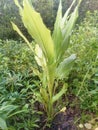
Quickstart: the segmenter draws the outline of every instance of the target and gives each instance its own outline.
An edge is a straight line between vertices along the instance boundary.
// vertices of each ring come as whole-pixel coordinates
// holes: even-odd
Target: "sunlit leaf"
[[[62,30],[63,29],[64,29],[68,20],[68,17],[72,7],[74,4],[76,0],[73,0],[73,1],[70,7],[68,8],[63,17],[60,25]]]
[[[59,53],[61,48],[62,38],[62,34],[60,26],[62,18],[62,9],[61,0],[60,0],[60,4],[59,5],[56,19],[54,27],[53,36],[52,35],[53,39],[55,48],[55,54],[56,52],[55,56],[56,54],[56,59],[60,58],[59,57]]]
[[[42,51],[38,44],[36,44],[35,47],[35,58],[39,66],[40,66],[44,69],[46,65],[46,61]]]
[[[22,20],[24,24],[24,25],[27,29],[30,34],[39,45],[43,51],[43,52],[45,56],[48,61],[49,62],[53,62],[54,54],[54,46],[50,31],[45,25],[43,22],[43,21],[39,13],[35,11],[31,5],[30,5],[28,0],[24,0],[23,3],[23,8],[20,8],[19,4],[18,6],[20,10],[20,15],[22,16]]]
[[[61,79],[67,76],[69,72],[70,71],[73,64],[73,62],[76,58],[76,56],[77,55],[73,54],[71,56],[63,60],[65,61],[61,62],[56,71],[56,76]]]
[[[33,52],[33,48],[27,39],[22,33],[18,27],[17,28],[17,24],[16,26],[13,22],[11,22],[14,30],[17,31],[17,32],[24,40],[28,45]]]

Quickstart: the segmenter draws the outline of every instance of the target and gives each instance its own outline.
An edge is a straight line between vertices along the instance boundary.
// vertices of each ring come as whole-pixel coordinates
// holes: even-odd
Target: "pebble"
[[[92,127],[93,126],[89,123],[85,123],[84,125],[87,129],[91,129]]]
[[[94,129],[97,130],[98,130],[98,126],[97,128]]]
[[[83,128],[83,124],[79,124],[79,128]]]

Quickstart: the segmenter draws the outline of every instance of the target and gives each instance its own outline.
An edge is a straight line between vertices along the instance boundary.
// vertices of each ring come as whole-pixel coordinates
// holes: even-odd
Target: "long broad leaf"
[[[73,62],[76,58],[76,56],[77,55],[73,54],[71,56],[63,60],[65,61],[61,62],[56,71],[56,76],[60,79],[64,78],[69,74],[69,70],[70,71],[73,64]]]
[[[73,0],[72,4],[70,6],[65,13],[62,19],[61,23],[60,27],[61,25],[61,29],[65,29],[64,28],[66,25],[67,19],[68,21],[68,16],[72,8],[72,7],[74,4],[76,0]]]
[[[64,53],[68,47],[69,43],[70,35],[72,31],[73,27],[78,15],[78,6],[77,6],[71,15],[69,19],[68,16],[72,7],[76,1],[77,0],[73,0],[72,4],[71,5],[66,12],[62,18],[62,9],[61,0],[60,1],[60,2],[58,10],[55,24],[53,33],[53,37],[55,49],[56,51],[55,50],[56,54],[56,58],[58,62],[62,61],[62,60]]]
[[[55,51],[56,55],[56,59],[59,59],[59,54],[62,41],[62,34],[60,26],[62,18],[62,9],[61,0],[60,1],[59,5],[56,19],[54,27],[53,35],[52,35],[54,43]]]
[[[20,15],[22,16],[22,20],[24,24],[24,25],[27,29],[31,36],[32,36],[42,49],[45,56],[48,62],[53,62],[54,54],[54,46],[53,41],[51,36],[50,31],[44,24],[42,19],[39,13],[36,12],[30,4],[28,0],[23,0],[23,9],[22,6],[21,8],[17,0],[15,0],[16,4],[17,2],[18,4],[17,4],[20,10]]]
[[[71,15],[70,19],[68,21],[65,27],[62,31],[63,39],[62,46],[61,51],[62,49],[61,53],[61,57],[67,49],[69,45],[70,41],[68,40],[70,40],[70,36],[72,32],[72,30],[76,21],[76,20],[78,16],[78,6],[77,6],[74,11]]]
[[[65,42],[68,41],[69,38],[72,32],[72,30],[78,17],[78,8],[82,0],[79,1],[78,5],[75,8],[68,21],[67,22],[66,24],[64,24],[65,25],[65,28],[63,28],[63,30],[62,30],[62,35],[63,35],[62,49],[64,48],[66,50],[68,48],[69,42]],[[72,8],[73,3],[72,3],[72,5],[71,5]],[[62,55],[64,52],[62,51]],[[66,21],[66,20],[63,20],[63,21]],[[75,2],[74,0],[73,2]],[[66,17],[64,19],[66,19]],[[70,11],[70,8],[69,8]],[[65,23],[65,22],[64,22]]]

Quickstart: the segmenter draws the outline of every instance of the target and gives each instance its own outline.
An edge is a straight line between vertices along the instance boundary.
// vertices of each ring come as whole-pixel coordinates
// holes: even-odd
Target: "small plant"
[[[10,102],[6,101],[8,102],[3,102],[3,104],[1,100],[0,105],[0,128],[2,128],[2,130],[8,130],[8,129],[6,121],[7,120],[10,118],[15,115],[23,112],[27,112],[27,107],[26,104],[22,110],[19,110],[19,106],[16,105],[12,105]]]
[[[47,114],[47,120],[50,121],[52,120],[55,114],[54,105],[62,95],[66,92],[68,86],[64,83],[63,85],[59,86],[59,79],[61,79],[65,78],[68,74],[76,58],[76,57],[75,53],[68,57],[65,57],[65,52],[67,49],[70,42],[70,36],[76,20],[78,16],[78,8],[81,2],[81,0],[79,0],[79,2],[72,13],[70,13],[71,9],[76,1],[77,0],[73,0],[72,4],[71,5],[66,12],[62,18],[62,9],[61,0],[60,2],[57,14],[56,21],[54,26],[54,30],[52,36],[50,30],[45,26],[39,13],[36,12],[32,6],[28,1],[29,0],[23,0],[23,7],[19,4],[18,0],[15,0],[16,5],[19,7],[20,14],[25,27],[26,27],[28,31],[34,40],[34,47],[33,47],[19,29],[14,23],[12,23],[14,30],[18,32],[21,37],[23,38],[30,48],[34,54],[35,55],[35,59],[39,67],[37,68],[33,68],[33,72],[39,77],[40,81],[41,81],[39,86],[38,86],[40,90],[36,95],[38,99],[44,106],[44,108]]]

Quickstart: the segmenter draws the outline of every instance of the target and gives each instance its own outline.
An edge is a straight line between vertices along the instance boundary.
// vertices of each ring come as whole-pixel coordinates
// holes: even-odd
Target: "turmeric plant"
[[[57,13],[56,22],[55,20],[54,30],[52,34],[51,33],[51,32],[45,25],[39,13],[35,11],[35,10],[29,2],[28,0],[23,0],[23,6],[20,5],[18,1],[19,0],[15,0],[15,4],[19,7],[19,11],[24,25],[33,39],[34,39],[35,45],[33,48],[27,39],[22,33],[17,26],[13,23],[12,24],[14,30],[18,32],[21,37],[23,38],[30,48],[34,54],[35,55],[35,59],[38,65],[41,69],[42,70],[36,69],[33,70],[36,75],[40,78],[41,83],[40,87],[39,94],[37,95],[40,102],[42,103],[47,114],[47,120],[50,121],[52,120],[55,114],[54,105],[55,101],[56,103],[60,97],[65,93],[67,89],[67,86],[64,82],[63,86],[59,86],[58,83],[58,79],[62,79],[66,77],[68,74],[75,60],[77,55],[73,54],[65,59],[65,52],[67,49],[70,42],[70,38],[72,30],[74,26],[76,20],[78,16],[78,8],[81,2],[81,0],[80,0],[72,13],[70,13],[71,9],[75,3],[76,1],[77,0],[73,0],[72,4],[71,5],[63,16],[62,15],[62,6],[61,1],[60,1]],[[61,88],[58,93],[57,91],[58,87],[62,87]]]

